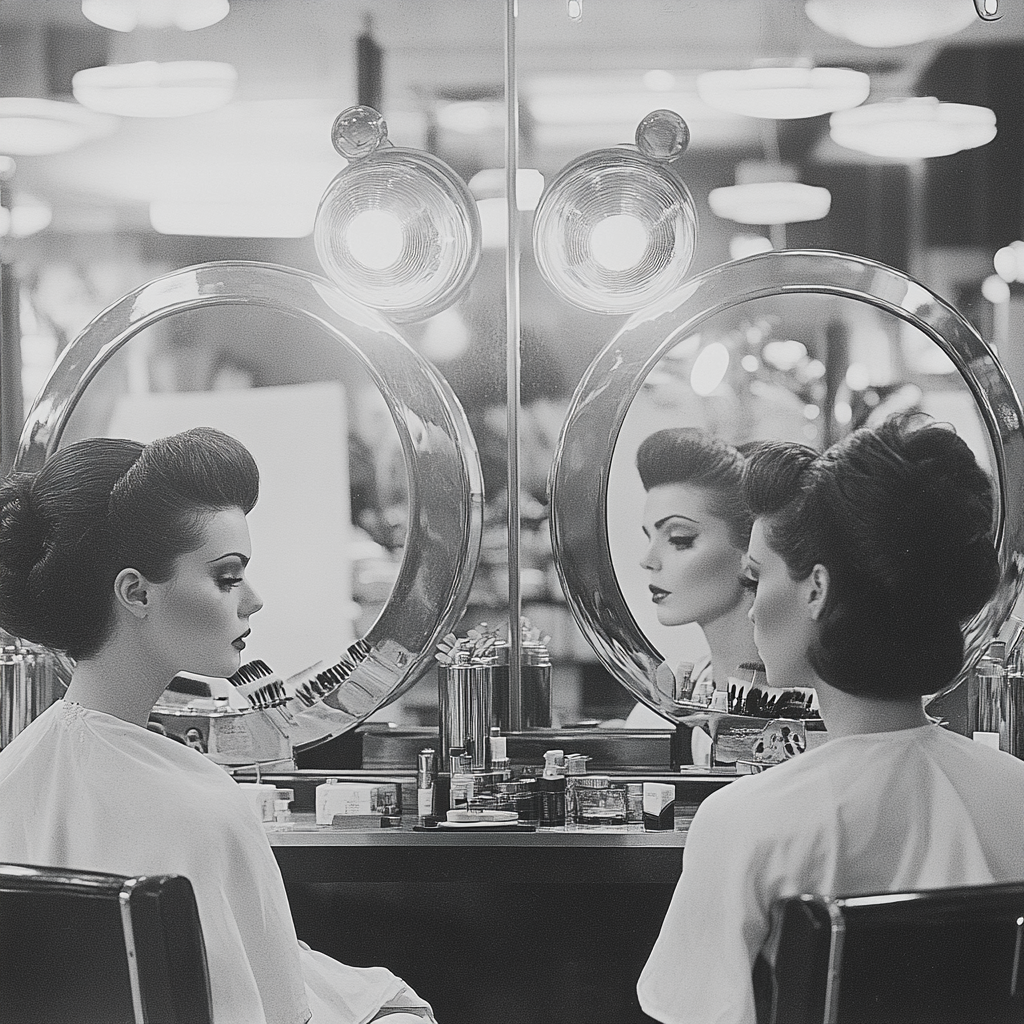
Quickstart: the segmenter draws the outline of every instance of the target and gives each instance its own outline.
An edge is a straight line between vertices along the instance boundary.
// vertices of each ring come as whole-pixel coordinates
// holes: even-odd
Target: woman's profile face
[[[245,644],[244,637],[249,631],[249,617],[262,607],[262,600],[245,577],[246,567],[251,556],[251,545],[245,514],[238,507],[211,513],[205,518],[202,543],[198,549],[178,555],[172,576],[163,583],[155,585],[151,616],[154,636],[161,654],[178,667],[175,671],[188,671],[215,677],[229,677],[238,669]]]
[[[812,686],[816,677],[806,655],[817,632],[817,625],[808,608],[808,581],[793,580],[784,560],[767,542],[764,519],[756,519],[753,525],[745,566],[745,574],[756,594],[749,615],[754,626],[754,641],[765,668],[769,684],[773,686]]]
[[[708,492],[703,488],[683,483],[660,484],[647,491],[642,528],[650,544],[641,565],[648,573],[649,589],[659,622],[665,625],[680,625],[693,622],[703,625],[736,608],[746,595],[740,580],[744,552],[732,543],[726,522],[710,510]]]

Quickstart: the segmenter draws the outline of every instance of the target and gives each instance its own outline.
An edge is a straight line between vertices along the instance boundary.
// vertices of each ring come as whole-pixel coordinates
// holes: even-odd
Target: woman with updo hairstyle
[[[694,623],[700,627],[710,648],[707,657],[695,663],[689,684],[726,689],[740,665],[758,664],[758,658],[748,614],[752,597],[740,581],[752,520],[743,495],[744,458],[742,451],[700,428],[683,427],[660,429],[644,439],[637,451],[636,464],[646,495],[641,527],[649,543],[640,565],[647,572],[648,589],[660,623],[669,627]],[[627,727],[670,724],[640,704],[626,720]],[[694,762],[709,762],[711,738],[696,728],[691,739]]]
[[[952,683],[964,665],[963,625],[993,597],[1001,575],[993,538],[993,485],[966,444],[950,428],[905,415],[854,433],[821,455],[799,444],[765,442],[748,455],[743,491],[754,518],[745,572],[755,596],[750,615],[770,685],[814,686],[828,741],[757,775],[742,777],[701,802],[687,837],[683,870],[657,941],[637,986],[644,1012],[670,1024],[754,1024],[759,1006],[752,978],[757,957],[772,961],[770,910],[776,900],[803,893],[845,896],[1024,881],[1024,762],[950,731],[927,717],[922,698]]]
[[[0,753],[0,862],[131,875],[177,874],[189,878],[196,896],[209,965],[214,1019],[223,1024],[356,1024],[402,1012],[433,1020],[429,1007],[400,979],[382,967],[350,968],[298,942],[283,882],[262,824],[234,779],[204,754],[147,727],[152,707],[179,671],[226,679],[237,671],[252,617],[263,605],[246,575],[252,553],[246,516],[257,502],[260,473],[243,444],[213,428],[197,428],[144,445],[130,440],[94,438],[75,442],[51,455],[37,472],[14,475],[0,486],[0,627],[17,636],[65,653],[74,661],[67,694],[28,725]]]

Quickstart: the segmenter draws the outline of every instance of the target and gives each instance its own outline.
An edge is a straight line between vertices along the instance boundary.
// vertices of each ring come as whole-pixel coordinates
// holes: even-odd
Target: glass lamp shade
[[[953,34],[965,28],[977,18],[974,5],[965,0],[833,0],[805,0],[805,13],[812,22],[826,32],[867,47],[890,47],[908,45]]]
[[[321,199],[314,226],[314,240],[318,258],[325,272],[346,294],[399,322],[427,319],[452,304],[468,284],[478,264],[481,252],[480,223],[476,204],[464,183],[445,163],[426,153],[403,148],[381,148],[370,156],[353,161],[333,179]]]
[[[96,111],[130,117],[164,117],[185,116],[214,110],[230,101],[234,93],[238,74],[230,64],[210,61],[180,61],[166,62],[144,61],[134,63],[87,68],[75,73],[72,80],[73,95],[82,105]]]
[[[885,101],[833,114],[830,120],[830,136],[839,145],[882,158],[914,160],[948,155],[987,144],[996,136],[996,118],[992,109],[972,105],[940,102],[932,97]]]
[[[699,227],[693,199],[686,185],[666,163],[648,159],[630,145],[587,153],[566,166],[544,193],[536,211],[533,229],[534,255],[542,277],[554,291],[578,307],[595,312],[617,314],[634,312],[676,289],[683,281],[694,257]]]
[[[767,67],[742,70],[722,70],[706,72],[697,78],[698,95],[710,106],[731,113],[754,117],[774,119],[796,119],[812,117],[855,107],[867,99],[870,89],[870,79],[866,73],[844,68],[824,67]]]
[[[89,111],[74,103],[35,98],[0,98],[0,154],[19,156],[49,155],[70,150],[91,139],[110,134],[117,127],[116,119]]]

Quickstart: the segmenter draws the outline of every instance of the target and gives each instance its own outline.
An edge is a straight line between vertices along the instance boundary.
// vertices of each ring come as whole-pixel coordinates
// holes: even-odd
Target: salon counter
[[[631,1024],[649,1021],[638,1005],[634,985],[656,938],[681,869],[687,828],[694,809],[693,798],[730,782],[734,777],[675,778],[680,795],[691,799],[677,802],[676,828],[668,832],[644,832],[641,825],[607,830],[540,829],[536,831],[475,833],[412,829],[413,816],[399,828],[352,830],[316,826],[312,813],[296,813],[286,828],[268,823],[268,836],[282,872],[300,939],[346,963],[387,965],[431,1001],[440,1024],[469,1022]]]

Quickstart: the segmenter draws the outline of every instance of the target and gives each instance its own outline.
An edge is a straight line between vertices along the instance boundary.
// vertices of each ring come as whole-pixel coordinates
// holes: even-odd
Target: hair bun
[[[16,635],[33,640],[36,605],[33,582],[34,570],[47,556],[53,531],[52,525],[39,509],[33,495],[34,476],[25,474],[13,478],[0,488],[0,606],[8,612],[1,625]]]

